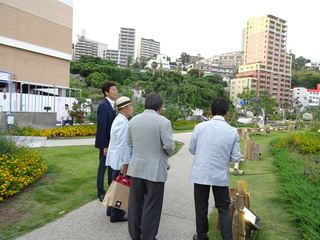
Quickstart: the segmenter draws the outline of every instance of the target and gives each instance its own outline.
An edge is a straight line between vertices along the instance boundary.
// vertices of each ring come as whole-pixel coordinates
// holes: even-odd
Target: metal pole
[[[9,106],[9,116],[12,116],[12,74],[13,73],[9,72],[10,77],[9,82],[9,93],[10,97]]]

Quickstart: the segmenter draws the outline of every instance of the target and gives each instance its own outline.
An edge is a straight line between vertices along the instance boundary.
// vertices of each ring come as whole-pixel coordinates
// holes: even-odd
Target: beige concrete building
[[[146,59],[154,57],[154,55],[156,55],[160,54],[160,42],[158,42],[152,39],[148,39],[142,38],[138,40],[137,49],[137,58],[144,59]]]
[[[75,45],[74,54],[74,61],[78,61],[82,55],[89,56],[104,58],[105,51],[109,48],[107,44],[92,40],[87,38],[85,34],[85,30],[83,29],[80,35],[78,35],[78,41]]]
[[[19,89],[21,82],[26,83],[31,83],[69,87],[70,61],[72,57],[72,34],[73,12],[72,1],[68,0],[0,0],[0,14],[1,18],[0,25],[0,71],[10,72],[14,74],[15,88]]]
[[[239,66],[243,65],[243,51],[237,51],[233,52],[227,53],[222,53],[220,56],[220,60],[219,67],[233,67],[236,69],[238,69]]]
[[[230,83],[230,97],[234,104],[238,104],[240,99],[237,98],[237,95],[243,88],[248,86],[251,90],[255,90],[258,97],[262,91],[267,91],[281,104],[291,101],[291,56],[287,55],[286,51],[287,41],[287,28],[286,21],[273,15],[263,15],[263,16],[251,18],[247,20],[246,27],[244,58],[244,65],[240,66],[238,74],[236,79],[232,79]]]

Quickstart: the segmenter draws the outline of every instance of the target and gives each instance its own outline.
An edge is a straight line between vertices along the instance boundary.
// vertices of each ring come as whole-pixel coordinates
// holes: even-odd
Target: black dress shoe
[[[124,222],[128,221],[128,219],[127,214],[124,214],[120,219],[115,221],[110,219],[110,222],[114,223],[117,222]]]
[[[106,215],[109,216],[111,215],[111,207],[108,206],[106,209]]]
[[[199,240],[198,235],[199,234],[194,234],[193,236],[193,240]]]
[[[101,193],[103,194],[98,194],[98,197],[101,202],[102,202],[105,196],[105,193]]]
[[[128,218],[127,214],[124,214],[121,220],[119,221],[123,222],[128,221]]]

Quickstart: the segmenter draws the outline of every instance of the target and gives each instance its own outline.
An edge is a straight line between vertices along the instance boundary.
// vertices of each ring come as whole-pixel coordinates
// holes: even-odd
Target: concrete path
[[[188,181],[188,178],[194,156],[189,153],[188,149],[191,133],[182,133],[180,134],[174,134],[174,139],[185,144],[178,153],[169,159],[171,167],[165,187],[164,201],[159,231],[157,238],[159,240],[190,240],[195,232],[195,219],[193,193],[193,184]],[[110,223],[109,219],[105,214],[105,208],[99,200],[95,200],[63,216],[57,220],[18,238],[20,240],[59,240],[63,239],[72,240],[98,239],[115,240],[122,240],[131,239],[128,233],[127,223]],[[45,140],[44,147],[94,144],[94,139],[77,139],[73,140]],[[210,196],[210,207],[213,207],[213,197]]]

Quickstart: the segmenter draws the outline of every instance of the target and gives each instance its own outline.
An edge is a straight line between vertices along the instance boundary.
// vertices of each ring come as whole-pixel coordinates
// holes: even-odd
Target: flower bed
[[[283,138],[274,143],[275,148],[270,150],[275,158],[274,164],[279,168],[279,178],[282,185],[282,192],[281,199],[288,204],[288,210],[291,214],[293,220],[295,220],[298,224],[303,237],[302,239],[318,239],[320,235],[320,223],[319,219],[320,211],[319,205],[320,197],[319,191],[320,191],[320,133],[308,133],[304,134],[293,134]]]
[[[65,137],[84,136],[88,136],[95,135],[96,131],[96,125],[76,125],[74,126],[65,126],[57,128],[43,129],[37,129],[30,127],[24,127],[20,128],[16,127],[13,127],[8,130],[8,134],[10,135],[29,136],[38,136],[50,138],[57,137]]]
[[[305,133],[307,134],[293,134],[283,138],[276,144],[276,147],[288,148],[292,148],[296,149],[299,153],[306,155],[307,154],[319,154],[320,152],[320,138],[319,134]]]
[[[41,178],[47,169],[45,162],[37,151],[31,149],[12,146],[10,150],[0,155],[0,201],[4,201],[4,198],[8,197],[20,192],[23,188],[38,179]]]

